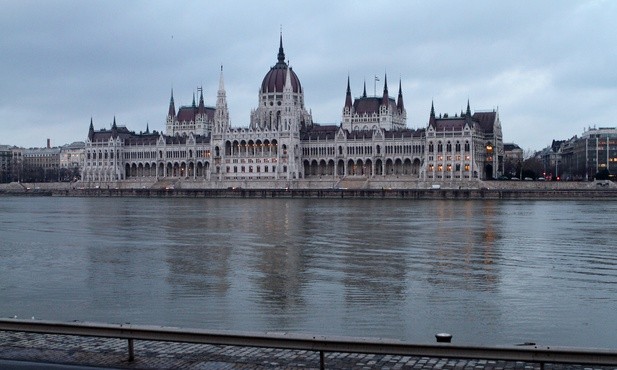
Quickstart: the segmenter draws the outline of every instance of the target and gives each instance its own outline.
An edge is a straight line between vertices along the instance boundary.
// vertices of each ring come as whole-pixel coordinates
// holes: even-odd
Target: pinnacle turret
[[[229,127],[229,115],[226,98],[226,92],[224,87],[223,66],[221,65],[220,75],[219,82],[219,88],[217,94],[217,99],[215,111],[215,131],[221,133]]]
[[[176,115],[175,108],[174,100],[173,95],[173,88],[172,88],[171,92],[170,105],[169,103],[168,115],[169,117],[173,117]]]
[[[88,139],[91,140],[93,139],[94,133],[93,120],[91,116],[90,127],[89,125]]]
[[[389,100],[387,84],[387,73],[384,78],[384,88],[383,92],[382,105],[389,105]]]
[[[205,106],[203,96],[203,89],[204,88],[200,87],[200,95],[198,109],[197,113],[200,114],[205,114]]]
[[[350,87],[350,79],[348,75],[347,88],[346,93],[345,108],[351,108],[352,106],[352,99]]]
[[[397,108],[399,112],[400,113],[402,113],[404,111],[404,107],[402,91],[402,87],[401,80],[399,80],[399,89],[397,101]]]
[[[435,116],[434,104],[432,100],[431,105],[431,109],[430,113],[429,126],[435,126],[436,117]]]
[[[114,118],[111,130],[113,139],[114,138],[117,137],[117,129],[116,118],[114,115]]]

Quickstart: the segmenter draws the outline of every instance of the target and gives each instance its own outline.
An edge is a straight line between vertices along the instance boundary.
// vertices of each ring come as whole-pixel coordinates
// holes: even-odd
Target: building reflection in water
[[[432,283],[436,285],[444,284],[454,288],[466,290],[470,289],[491,290],[495,289],[498,282],[498,274],[493,265],[494,258],[499,258],[498,251],[495,251],[495,243],[499,237],[497,230],[499,220],[494,213],[496,205],[494,201],[478,202],[459,202],[435,202],[435,220],[426,227],[434,233],[435,245],[430,247],[432,254],[428,260],[431,270],[428,275]]]
[[[7,199],[4,204],[12,210],[0,216],[5,240],[0,249],[6,260],[0,274],[5,283],[1,310],[20,316],[69,321],[74,320],[159,325],[245,331],[288,331],[323,334],[397,338],[420,342],[432,342],[434,333],[445,330],[454,334],[458,343],[511,344],[529,340],[566,345],[606,346],[614,336],[616,269],[613,241],[617,232],[610,227],[617,205],[611,202],[479,201],[240,199],[52,198]],[[31,225],[27,233],[16,225]]]

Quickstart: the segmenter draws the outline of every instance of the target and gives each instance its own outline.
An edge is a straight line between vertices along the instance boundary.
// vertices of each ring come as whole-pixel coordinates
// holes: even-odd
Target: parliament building
[[[501,126],[498,111],[471,112],[468,101],[466,111],[452,116],[445,114],[437,116],[433,105],[426,124],[416,129],[408,128],[401,83],[396,94],[390,94],[386,75],[382,96],[367,96],[365,84],[361,97],[353,98],[348,77],[340,124],[326,125],[315,123],[305,104],[303,87],[296,73],[286,62],[281,36],[276,64],[266,73],[259,90],[258,106],[251,111],[248,127],[231,127],[222,67],[215,107],[204,106],[203,91],[199,91],[199,101],[176,109],[172,90],[165,123],[165,132],[149,131],[136,133],[113,121],[111,128],[95,130],[92,118],[85,144],[82,183],[89,187],[102,186],[213,188],[241,187],[252,188],[292,187],[297,188],[373,188],[396,187],[408,188],[437,186],[452,187],[477,187],[480,180],[495,178],[501,174],[504,152]]]

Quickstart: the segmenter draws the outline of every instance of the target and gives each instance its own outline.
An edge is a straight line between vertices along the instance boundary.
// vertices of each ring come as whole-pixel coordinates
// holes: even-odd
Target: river
[[[527,342],[556,346],[617,348],[617,201],[535,201],[307,199],[185,199],[33,197],[0,197],[0,316],[48,320],[143,324],[236,331],[309,333],[323,335],[392,338],[417,343],[434,343],[434,333],[450,332],[456,345],[509,345]]]

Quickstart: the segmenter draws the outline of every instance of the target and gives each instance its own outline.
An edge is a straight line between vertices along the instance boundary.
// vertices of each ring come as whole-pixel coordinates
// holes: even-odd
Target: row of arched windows
[[[86,152],[86,156],[88,160],[93,160],[100,159],[98,160],[107,159],[113,159],[114,157],[114,151],[112,150],[104,150],[98,149],[100,150],[89,150]],[[116,151],[116,157],[119,157],[119,151]]]
[[[452,144],[450,141],[447,141],[445,147],[445,152],[457,152],[461,152],[461,143],[458,141],[455,142],[454,146]],[[444,145],[442,141],[438,141],[436,151],[439,153],[444,151]],[[433,141],[429,141],[428,146],[428,152],[431,153],[435,152],[435,146]],[[465,141],[464,146],[464,151],[469,153],[470,149],[470,145],[469,141]]]
[[[278,152],[278,143],[276,139],[270,140],[267,139],[263,140],[249,140],[247,141],[243,140],[225,141],[225,156],[276,156]],[[284,152],[283,154],[286,154],[287,146],[283,144],[282,148]]]

